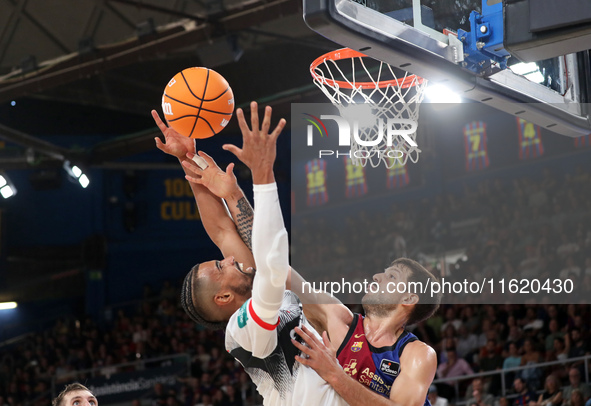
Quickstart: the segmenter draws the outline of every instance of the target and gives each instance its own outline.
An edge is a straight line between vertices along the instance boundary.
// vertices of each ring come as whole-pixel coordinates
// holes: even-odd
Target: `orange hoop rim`
[[[325,83],[333,88],[337,86],[340,88],[351,89],[355,88],[349,83],[345,81],[329,79],[316,73],[315,70],[323,63],[328,60],[337,61],[347,59],[369,57],[361,52],[348,48],[342,48],[337,50],[328,52],[314,60],[310,66],[310,72],[314,80],[320,81]],[[385,88],[389,86],[396,86],[399,88],[406,88],[415,86],[419,84],[423,83],[424,79],[413,74],[401,79],[395,79],[376,82],[355,82],[356,88],[370,89],[381,88]]]

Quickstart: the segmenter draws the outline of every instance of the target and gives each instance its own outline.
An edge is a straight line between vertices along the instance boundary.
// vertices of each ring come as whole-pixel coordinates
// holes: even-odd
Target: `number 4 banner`
[[[479,121],[473,121],[473,122],[466,124],[463,129],[465,147],[466,165],[466,171],[482,170],[489,166],[489,160],[487,146],[486,123]]]
[[[517,122],[519,137],[519,160],[540,157],[544,154],[544,149],[540,133],[540,128],[534,124],[520,118],[516,118]]]

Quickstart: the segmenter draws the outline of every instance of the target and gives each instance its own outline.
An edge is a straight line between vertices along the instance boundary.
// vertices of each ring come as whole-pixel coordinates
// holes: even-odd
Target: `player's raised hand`
[[[181,135],[173,129],[169,127],[161,120],[157,111],[153,109],[151,112],[153,119],[165,138],[164,144],[157,136],[155,140],[157,148],[168,154],[176,157],[180,160],[183,161],[188,153],[194,154],[196,152],[195,145],[195,140]]]
[[[295,359],[302,364],[314,369],[318,374],[321,377],[330,384],[332,382],[337,379],[344,373],[337,360],[336,353],[332,348],[330,340],[325,330],[322,335],[322,341],[318,340],[315,336],[305,325],[301,328],[295,327],[295,331],[301,338],[304,341],[305,345],[292,338],[292,344],[302,352],[306,357],[296,355]]]
[[[187,174],[185,178],[190,182],[202,185],[207,188],[215,195],[226,200],[230,199],[236,194],[241,195],[240,189],[237,183],[237,179],[233,172],[234,163],[230,163],[224,172],[211,157],[203,151],[199,151],[198,154],[204,160],[207,165],[204,169],[197,164],[193,159],[195,154],[189,153],[186,155],[187,159],[182,162],[182,166],[184,167]]]
[[[272,172],[273,165],[276,157],[276,140],[283,129],[286,123],[285,119],[281,119],[275,128],[270,133],[272,110],[270,106],[266,107],[262,124],[259,124],[258,107],[256,102],[252,102],[250,106],[251,108],[251,126],[249,127],[244,116],[242,109],[237,109],[236,114],[243,137],[243,144],[242,148],[229,144],[224,145],[223,149],[230,151],[248,167],[253,172],[253,181],[258,174]]]

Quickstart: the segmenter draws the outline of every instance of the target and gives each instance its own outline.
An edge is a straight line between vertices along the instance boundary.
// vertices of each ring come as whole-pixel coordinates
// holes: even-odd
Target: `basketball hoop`
[[[351,131],[358,133],[351,136],[351,158],[354,165],[366,165],[368,161],[374,168],[382,162],[389,168],[396,165],[403,166],[409,158],[412,162],[417,162],[421,151],[417,145],[413,146],[400,133],[405,133],[416,145],[416,125],[419,114],[419,107],[427,84],[427,80],[400,70],[357,51],[347,48],[343,48],[320,56],[309,66],[314,83],[338,109],[343,118],[365,119],[366,123],[359,123],[358,128]],[[387,130],[379,127],[380,123],[390,125],[389,122],[398,124],[389,146],[388,141]],[[351,60],[350,64],[341,61]],[[409,121],[415,126],[409,125]]]

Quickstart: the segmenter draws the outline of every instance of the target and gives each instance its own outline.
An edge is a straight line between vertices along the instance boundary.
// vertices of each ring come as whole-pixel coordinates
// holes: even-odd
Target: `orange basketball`
[[[199,67],[192,67],[177,73],[168,83],[165,88],[162,99],[162,109],[168,124],[180,134],[192,138],[208,138],[220,132],[228,123],[232,116],[234,108],[234,98],[232,90],[226,80],[218,73],[210,69]]]

